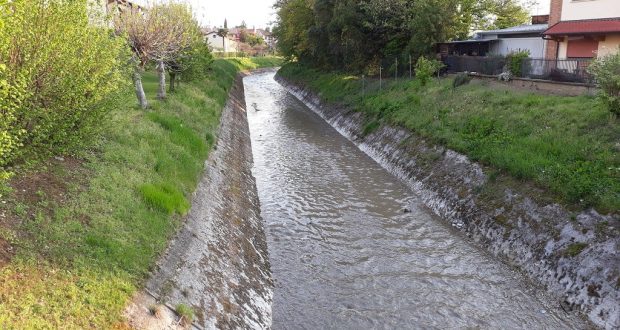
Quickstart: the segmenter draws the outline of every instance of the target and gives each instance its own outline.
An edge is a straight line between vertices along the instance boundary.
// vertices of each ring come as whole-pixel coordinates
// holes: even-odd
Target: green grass
[[[588,244],[584,243],[572,243],[574,244],[570,244],[565,251],[565,253],[567,256],[574,257],[580,254],[582,250],[588,246]]]
[[[620,120],[611,118],[608,111],[594,98],[586,96],[573,97],[549,96],[500,88],[492,88],[479,81],[474,81],[467,85],[452,89],[452,79],[435,80],[423,88],[415,81],[384,81],[382,91],[378,91],[378,82],[366,79],[366,90],[362,93],[362,82],[359,77],[336,73],[325,73],[295,64],[287,64],[278,73],[284,77],[302,83],[321,95],[326,101],[343,104],[366,114],[367,123],[363,132],[368,133],[377,128],[379,122],[405,127],[418,135],[467,155],[472,159],[506,173],[519,180],[530,181],[545,189],[558,200],[572,207],[584,208],[593,207],[604,213],[618,213],[620,209],[620,151],[617,144],[620,139]]]
[[[226,101],[228,92],[238,71],[274,64],[280,61],[261,58],[255,62],[250,59],[215,60],[208,80],[192,83],[184,83],[164,101],[156,101],[156,76],[150,72],[144,75],[144,87],[152,107],[147,111],[139,110],[129,85],[124,107],[113,110],[98,143],[84,153],[86,178],[82,189],[78,184],[71,188],[64,206],[54,205],[43,196],[37,205],[15,205],[11,207],[22,216],[22,223],[1,236],[11,238],[17,251],[11,263],[0,270],[0,329],[109,328],[122,325],[121,313],[131,295],[140,288],[149,271],[189,209],[189,199],[203,171],[203,165],[214,143],[221,111]]]

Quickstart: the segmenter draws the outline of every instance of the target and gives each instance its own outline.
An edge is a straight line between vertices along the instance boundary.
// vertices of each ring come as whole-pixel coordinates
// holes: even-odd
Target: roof
[[[504,35],[507,34],[538,33],[544,32],[548,28],[548,24],[533,24],[529,25],[521,25],[503,29],[476,32],[481,35],[492,34]]]
[[[494,40],[484,39],[471,39],[469,40],[453,41],[437,43],[440,44],[452,44],[471,43],[489,43]]]
[[[607,19],[586,20],[568,21],[561,21],[552,26],[543,33],[545,35],[571,35],[590,34],[613,33],[617,32],[620,33],[620,18],[609,18]]]

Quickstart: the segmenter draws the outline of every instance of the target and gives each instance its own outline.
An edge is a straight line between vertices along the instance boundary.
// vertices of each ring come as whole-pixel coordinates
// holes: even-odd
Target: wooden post
[[[411,81],[412,78],[412,59],[410,53],[409,55],[409,77]]]
[[[380,64],[380,92],[382,89],[382,67]]]
[[[395,79],[397,82],[398,76],[398,58],[396,58],[395,61]]]

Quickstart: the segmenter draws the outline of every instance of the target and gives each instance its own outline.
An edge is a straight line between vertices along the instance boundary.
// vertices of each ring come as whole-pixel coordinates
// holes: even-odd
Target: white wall
[[[579,20],[590,19],[609,18],[620,17],[620,0],[563,0],[561,20],[563,21],[570,20]]]
[[[530,50],[530,57],[535,58],[544,58],[546,42],[540,37],[530,37],[528,38],[518,38],[500,39],[497,41],[493,42],[490,51],[492,54],[506,55],[514,51],[523,50]]]
[[[237,51],[237,46],[236,42],[229,39],[221,37],[216,34],[209,34],[205,36],[205,40],[211,49],[216,52],[233,52]]]

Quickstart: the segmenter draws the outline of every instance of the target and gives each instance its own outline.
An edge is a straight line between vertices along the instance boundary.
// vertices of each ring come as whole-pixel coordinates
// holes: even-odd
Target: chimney
[[[551,0],[550,4],[549,27],[550,27],[560,22],[561,18],[563,0]],[[559,42],[558,40],[547,40],[547,44],[545,58],[547,59],[554,60],[558,58],[558,54]]]
[[[548,24],[549,22],[549,15],[533,15],[531,18],[531,24]]]
[[[561,18],[563,0],[551,0],[550,6],[549,25],[550,26],[551,26],[559,22]]]

